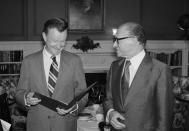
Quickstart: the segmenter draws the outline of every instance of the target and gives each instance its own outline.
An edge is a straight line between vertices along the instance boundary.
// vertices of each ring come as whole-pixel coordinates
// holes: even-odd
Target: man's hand
[[[55,109],[57,109],[57,113],[60,115],[65,115],[74,109],[74,106],[66,110],[64,109],[62,109],[58,107]]]
[[[109,117],[110,124],[116,129],[122,129],[126,127],[127,126],[123,123],[119,121],[124,121],[125,119],[120,113],[114,110],[115,111],[111,111]]]
[[[41,100],[37,98],[33,97],[34,93],[35,92],[29,92],[26,96],[26,104],[29,105],[37,105],[40,101],[41,103]]]

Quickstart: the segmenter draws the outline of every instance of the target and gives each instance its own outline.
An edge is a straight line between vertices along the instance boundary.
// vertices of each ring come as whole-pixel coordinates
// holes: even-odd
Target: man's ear
[[[43,32],[42,35],[44,41],[46,42],[47,38],[46,39],[46,34],[47,33]]]

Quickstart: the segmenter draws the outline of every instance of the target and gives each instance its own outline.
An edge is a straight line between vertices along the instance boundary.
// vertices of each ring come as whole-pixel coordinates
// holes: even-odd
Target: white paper
[[[0,120],[1,124],[3,129],[3,131],[9,131],[10,130],[11,124],[1,119]]]

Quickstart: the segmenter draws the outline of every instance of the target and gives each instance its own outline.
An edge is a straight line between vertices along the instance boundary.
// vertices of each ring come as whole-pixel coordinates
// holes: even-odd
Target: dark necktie
[[[121,81],[122,85],[121,84],[122,88],[122,92],[123,100],[124,102],[127,95],[129,88],[129,81],[130,77],[129,68],[130,64],[131,64],[129,60],[126,60],[125,66],[123,67],[124,69],[123,68],[122,82]]]
[[[52,96],[54,90],[56,85],[56,83],[58,76],[58,65],[56,61],[56,57],[54,56],[51,57],[51,58],[53,61],[50,67],[49,74],[48,83],[48,87],[49,95]]]

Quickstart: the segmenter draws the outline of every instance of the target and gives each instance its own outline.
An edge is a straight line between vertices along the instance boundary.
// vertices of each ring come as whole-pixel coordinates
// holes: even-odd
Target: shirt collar
[[[44,56],[50,59],[51,59],[52,54],[51,54],[47,51],[45,47],[47,46],[44,46],[43,51]],[[59,61],[60,61],[60,54],[56,55],[56,60]]]
[[[143,50],[136,55],[130,59],[131,64],[135,69],[139,69],[138,68],[142,61],[145,56],[145,51]]]

